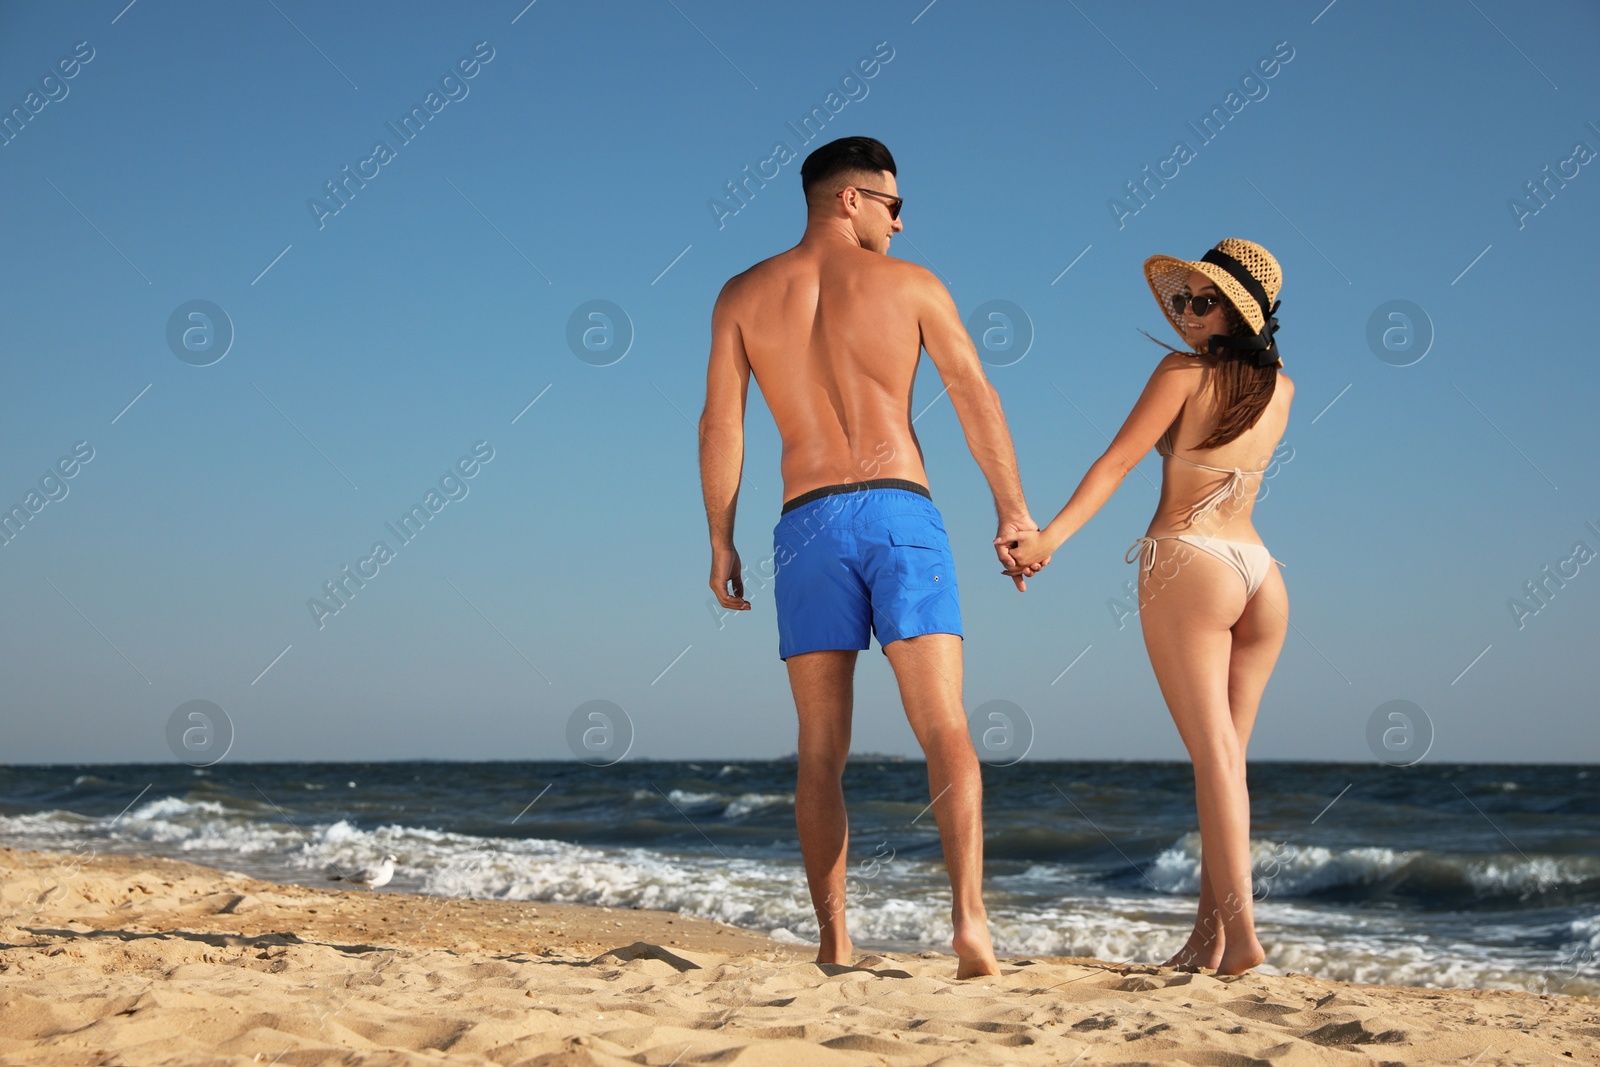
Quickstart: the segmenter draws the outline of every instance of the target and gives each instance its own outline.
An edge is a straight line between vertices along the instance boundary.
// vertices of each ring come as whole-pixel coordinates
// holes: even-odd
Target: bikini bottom
[[[1125,555],[1125,562],[1134,562],[1136,553],[1143,571],[1148,575],[1155,567],[1157,542],[1163,540],[1176,540],[1192,546],[1218,559],[1232,567],[1244,581],[1248,600],[1256,594],[1275,560],[1264,545],[1254,543],[1219,539],[1203,535],[1181,534],[1139,538]]]

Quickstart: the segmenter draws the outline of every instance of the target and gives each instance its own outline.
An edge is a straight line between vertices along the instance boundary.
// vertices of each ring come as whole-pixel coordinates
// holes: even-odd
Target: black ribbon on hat
[[[1225,347],[1246,353],[1255,353],[1256,366],[1280,366],[1282,361],[1275,338],[1279,325],[1275,315],[1282,301],[1269,301],[1265,289],[1243,263],[1220,250],[1212,249],[1203,256],[1201,261],[1220,267],[1242,285],[1258,303],[1264,320],[1263,328],[1255,335],[1243,338],[1232,335],[1211,335],[1209,341],[1213,349]]]

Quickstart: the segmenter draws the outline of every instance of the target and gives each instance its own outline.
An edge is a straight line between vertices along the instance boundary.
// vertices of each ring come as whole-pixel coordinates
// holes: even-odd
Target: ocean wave
[[[0,815],[0,835],[24,844],[15,847],[27,847],[50,850],[73,844],[94,826],[94,818],[63,811],[48,810],[17,815]]]
[[[1591,949],[1600,952],[1600,914],[1590,918],[1572,921],[1569,925],[1569,930],[1574,940],[1584,944]]]
[[[810,910],[802,871],[751,860],[711,861],[671,857],[646,849],[602,849],[543,839],[503,839],[393,825],[366,830],[343,821],[315,829],[287,860],[309,870],[353,868],[387,852],[397,855],[397,877],[404,876],[425,893],[440,896],[567,903],[677,911],[761,931],[779,926],[802,928]]]
[[[1522,859],[1515,862],[1497,860],[1479,861],[1465,866],[1464,874],[1468,883],[1485,895],[1514,895],[1522,899],[1556,890],[1593,884],[1600,879],[1600,864],[1591,857],[1539,857]]]
[[[1490,857],[1368,847],[1341,850],[1252,839],[1250,851],[1257,897],[1299,897],[1337,895],[1347,897],[1414,896],[1443,902],[1455,898],[1531,900],[1570,896],[1600,896],[1600,860],[1587,856]],[[1166,893],[1192,895],[1198,892],[1200,864],[1198,833],[1190,833],[1159,854],[1144,872],[1153,886]]]
[[[672,789],[666,795],[668,801],[689,815],[737,819],[774,806],[794,806],[794,793],[762,793],[748,792],[733,796],[721,793]],[[655,800],[661,795],[651,790],[635,790],[631,796],[637,801]]]
[[[786,806],[792,808],[795,802],[794,793],[774,793],[770,794],[758,793],[744,793],[729,804],[723,813],[726,818],[738,818],[771,807],[781,807]]]
[[[190,800],[168,795],[154,799],[118,815],[94,817],[56,810],[13,816],[0,816],[0,835],[17,840],[18,846],[58,851],[88,843],[104,843],[126,852],[137,846],[160,846],[146,851],[201,852],[226,855],[268,854],[290,848],[299,838],[293,828],[259,821],[253,813],[210,800]]]
[[[194,814],[222,816],[231,813],[221,802],[204,800],[193,801],[173,796],[165,796],[153,800],[130,812],[126,817],[134,821],[150,821],[179,818]]]
[[[667,793],[667,798],[671,803],[680,807],[696,808],[711,805],[716,805],[720,807],[725,798],[721,794],[704,792],[699,792],[677,789],[673,789]],[[646,798],[651,794],[645,793]]]

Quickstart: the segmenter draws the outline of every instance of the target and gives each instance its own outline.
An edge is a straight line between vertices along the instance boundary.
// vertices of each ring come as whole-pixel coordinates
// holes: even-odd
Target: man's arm
[[[699,424],[699,464],[713,556],[710,584],[723,608],[748,611],[750,604],[743,598],[742,565],[734,545],[734,527],[744,448],[744,420],[750,368],[738,325],[729,307],[729,286],[725,286],[714,307],[705,405]]]
[[[1014,449],[998,394],[984,374],[980,360],[948,291],[930,272],[920,280],[919,321],[922,342],[944,383],[965,433],[968,446],[986,479],[995,499],[1000,535],[1037,528],[1026,507]],[[996,546],[1003,565],[1012,565],[1004,544]],[[1026,589],[1021,576],[1013,575],[1019,590]]]

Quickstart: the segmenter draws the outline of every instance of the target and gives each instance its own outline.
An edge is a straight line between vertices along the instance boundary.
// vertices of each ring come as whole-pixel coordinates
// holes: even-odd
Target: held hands
[[[1050,562],[1050,552],[1039,552],[1043,538],[1034,521],[1026,515],[1017,518],[1002,520],[993,543],[1005,574],[1012,578],[1019,593],[1026,591],[1026,578],[1035,575]],[[1030,554],[1026,560],[1017,558],[1017,548],[1024,543],[1030,545]]]
[[[736,549],[730,545],[725,547],[714,547],[710,580],[709,584],[721,606],[731,610],[750,610],[751,604],[743,598],[742,564]]]
[[[1005,547],[1014,564],[1005,571],[1009,575],[1033,575],[1049,563],[1056,545],[1052,545],[1048,534],[1039,529],[1014,531]]]

